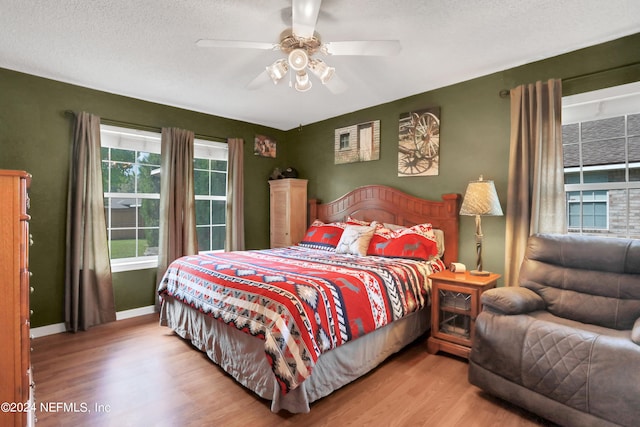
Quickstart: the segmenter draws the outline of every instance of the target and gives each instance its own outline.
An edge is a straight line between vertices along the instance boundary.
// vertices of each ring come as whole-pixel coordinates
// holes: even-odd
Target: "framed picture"
[[[401,114],[399,120],[398,165],[398,177],[417,176],[433,176],[439,174],[439,145],[440,111],[439,107],[435,107]]]
[[[271,138],[267,136],[261,135],[255,135],[254,148],[254,155],[263,157],[276,158],[276,141]]]
[[[334,164],[339,164],[368,161],[379,160],[380,154],[380,121],[378,120],[353,125],[341,128],[335,130],[334,151],[335,153]]]

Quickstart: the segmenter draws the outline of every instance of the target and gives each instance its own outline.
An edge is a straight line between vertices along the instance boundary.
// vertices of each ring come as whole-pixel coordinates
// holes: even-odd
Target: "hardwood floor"
[[[88,332],[54,335],[34,339],[32,361],[35,376],[38,426],[253,426],[408,426],[547,426],[551,424],[529,413],[487,395],[467,382],[467,361],[443,354],[431,355],[426,352],[426,339],[420,339],[367,375],[313,404],[309,414],[271,413],[269,404],[234,381],[206,357],[168,329],[158,325],[157,315],[148,315],[91,328]]]

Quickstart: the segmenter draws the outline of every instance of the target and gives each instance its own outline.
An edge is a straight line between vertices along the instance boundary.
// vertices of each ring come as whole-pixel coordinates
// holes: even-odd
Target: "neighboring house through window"
[[[150,132],[105,125],[101,125],[102,165],[104,200],[112,271],[122,271],[157,267],[159,229],[160,169],[160,133]],[[196,139],[194,143],[194,167],[196,222],[199,251],[223,250],[225,241],[225,224],[227,168],[227,144]]]
[[[563,99],[562,128],[568,232],[640,238],[640,82],[562,98]]]

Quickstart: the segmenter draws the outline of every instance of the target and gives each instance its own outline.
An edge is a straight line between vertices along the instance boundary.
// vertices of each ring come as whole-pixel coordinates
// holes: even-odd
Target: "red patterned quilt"
[[[168,295],[204,313],[265,341],[265,352],[284,394],[295,388],[309,376],[320,354],[383,326],[429,304],[430,289],[427,278],[428,274],[445,268],[439,258],[430,262],[372,256],[361,257],[299,247],[285,248],[238,252],[212,253],[182,257],[170,265],[160,284],[159,295]]]

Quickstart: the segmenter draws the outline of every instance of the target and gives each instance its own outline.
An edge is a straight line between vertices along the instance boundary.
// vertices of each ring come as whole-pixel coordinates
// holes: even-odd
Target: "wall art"
[[[366,161],[379,160],[380,152],[380,121],[376,120],[340,128],[335,130],[335,138],[334,142],[335,152],[335,157],[334,164],[341,164]]]
[[[398,165],[398,177],[417,176],[431,176],[439,174],[439,149],[440,111],[439,106],[401,114],[399,120]]]
[[[255,135],[254,150],[254,155],[263,157],[276,158],[276,141],[271,138],[267,136],[261,135]]]

